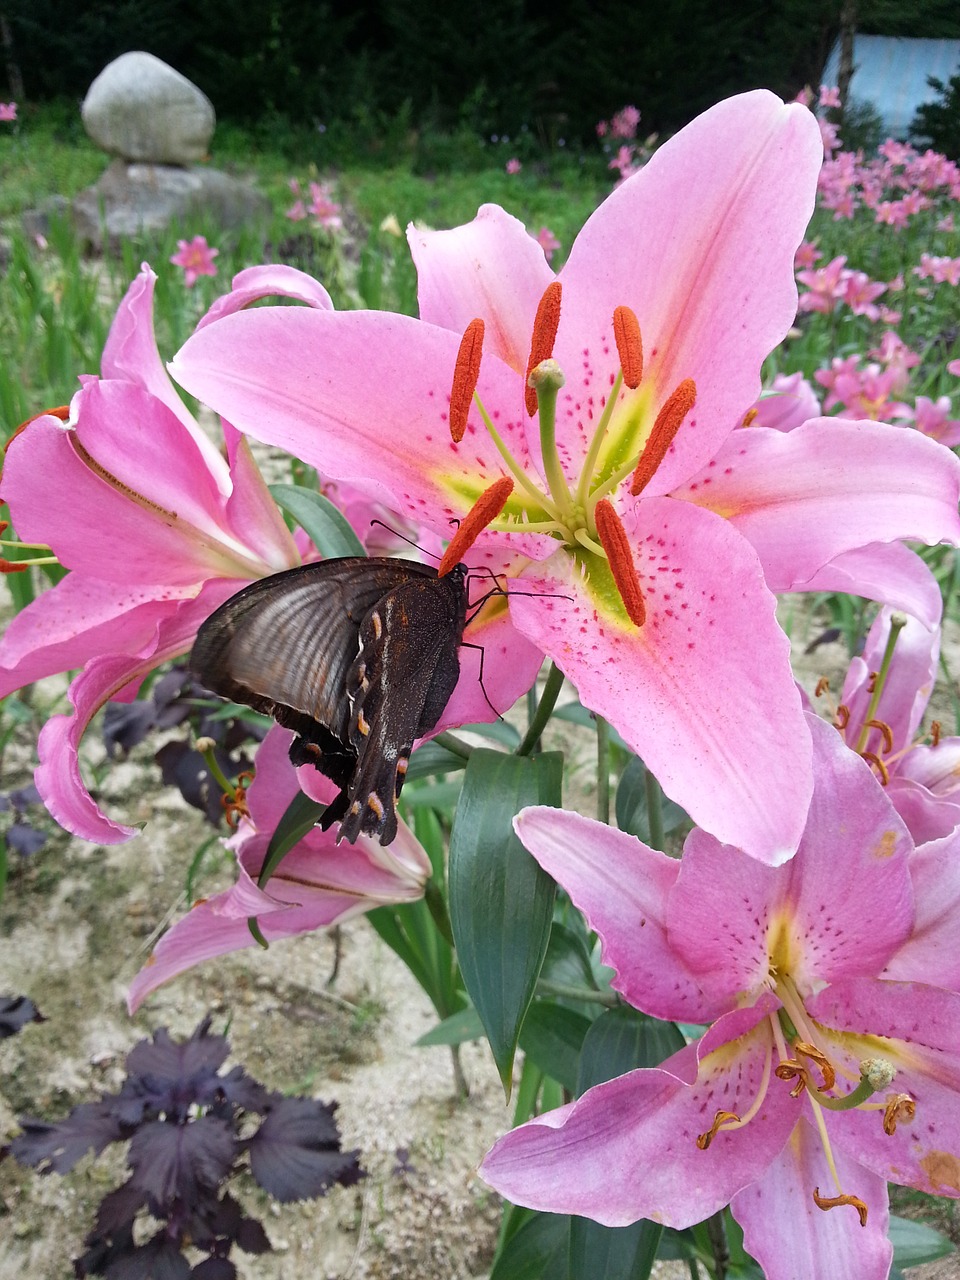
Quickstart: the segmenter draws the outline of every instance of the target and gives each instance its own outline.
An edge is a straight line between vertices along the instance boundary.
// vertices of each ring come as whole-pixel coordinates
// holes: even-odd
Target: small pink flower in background
[[[522,163],[517,157],[513,157],[508,160],[505,166],[505,170],[507,174],[512,175],[519,173],[522,169]]]
[[[300,221],[305,219],[307,215],[306,207],[302,199],[298,199],[286,212],[285,216],[290,220],[296,221]]]
[[[189,241],[178,239],[178,252],[169,259],[171,263],[184,269],[184,284],[191,289],[201,275],[215,276],[217,271],[214,261],[220,250],[209,246],[204,236],[198,235]]]
[[[931,279],[937,284],[948,283],[954,286],[960,285],[960,257],[954,258],[943,256],[937,256],[924,253],[921,257],[920,266],[913,268],[913,273],[921,279]]]
[[[327,230],[338,230],[342,228],[341,208],[340,204],[334,201],[332,184],[328,182],[322,183],[312,181],[309,185],[311,201],[306,210],[315,220],[320,227]]]
[[[810,107],[813,101],[813,92],[810,86],[806,86],[799,91],[793,101],[806,107]]]
[[[799,312],[814,311],[826,314],[832,312],[843,294],[846,257],[840,254],[824,267],[797,272],[797,280],[808,288],[809,292],[801,294],[799,300]]]
[[[910,369],[921,363],[921,356],[906,345],[896,332],[888,331],[883,334],[878,347],[872,349],[867,353],[888,368],[896,369],[899,375],[898,390],[902,390],[907,384]]]
[[[949,374],[960,377],[960,359],[949,361],[946,367]]]
[[[829,369],[815,371],[814,378],[829,391],[824,403],[825,411],[840,406],[844,417],[860,420],[868,419],[878,422],[885,422],[893,418],[912,418],[913,412],[907,404],[892,399],[893,395],[902,393],[905,381],[903,370],[893,367],[882,370],[878,364],[869,364],[863,368],[859,367],[860,356],[855,355],[844,360],[834,358]]]
[[[561,247],[561,243],[549,227],[543,225],[533,236],[542,249],[548,262],[552,259],[553,253]]]
[[[950,396],[943,395],[934,401],[925,396],[917,396],[914,414],[914,425],[918,430],[951,448],[960,444],[960,420],[954,420],[949,417],[952,410]]]
[[[949,233],[955,231],[954,215],[951,213],[946,216],[937,222],[936,227],[938,231]]]
[[[804,240],[799,247],[795,256],[795,267],[798,269],[810,269],[814,267],[816,262],[822,257],[822,253],[817,247],[815,243]]]
[[[630,139],[635,138],[640,119],[640,112],[635,106],[629,105],[623,108],[612,117],[610,124],[611,135],[619,138]]]
[[[886,285],[882,282],[872,282],[864,272],[854,271],[846,274],[842,300],[856,315],[864,315],[874,322],[879,316],[879,310],[873,300],[886,291]]]
[[[819,92],[819,105],[824,108],[840,108],[841,102],[838,88],[824,85],[821,85]]]
[[[744,425],[772,428],[781,431],[790,431],[812,418],[821,416],[822,411],[815,390],[799,371],[793,374],[776,374],[770,388],[757,401],[745,419]]]
[[[17,120],[17,106],[16,102],[10,102],[8,103],[0,103],[0,122],[13,122]]]
[[[596,132],[598,137],[602,138],[606,136],[609,130],[609,122],[605,120],[600,120],[596,126]]]
[[[619,172],[621,181],[624,180],[637,170],[634,161],[634,148],[629,145],[621,145],[616,154],[608,163],[608,168]]]

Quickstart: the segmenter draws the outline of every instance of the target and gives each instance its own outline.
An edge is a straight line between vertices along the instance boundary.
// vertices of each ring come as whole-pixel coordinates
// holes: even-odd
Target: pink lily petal
[[[855,1208],[843,1206],[825,1211],[815,1205],[810,1190],[817,1186],[825,1198],[837,1193],[820,1139],[809,1120],[799,1120],[789,1140],[763,1176],[732,1198],[731,1211],[744,1230],[744,1247],[760,1264],[767,1280],[795,1280],[799,1277],[855,1277],[859,1280],[887,1280],[893,1250],[887,1235],[889,1217],[886,1181],[859,1166],[839,1152],[834,1154],[841,1187],[865,1201],[868,1211],[867,1226],[862,1228]]]
[[[461,334],[473,318],[481,318],[485,325],[484,351],[497,356],[522,376],[526,373],[534,319],[543,291],[556,278],[536,241],[529,235],[523,223],[496,205],[482,205],[471,224],[448,231],[422,231],[411,224],[406,233],[417,272],[420,319]]]
[[[258,749],[255,779],[248,796],[250,820],[244,820],[232,842],[237,854],[239,881],[229,890],[198,903],[165,934],[127,992],[131,1014],[148,994],[177,974],[205,960],[254,945],[248,922],[252,916],[269,942],[325,927],[380,904],[420,899],[431,868],[427,854],[402,821],[397,839],[388,849],[362,835],[354,846],[336,846],[334,833],[314,828],[287,854],[263,891],[256,884],[273,830],[298,788],[298,774],[314,783],[328,801],[335,789],[313,769],[294,770],[287,754],[293,734],[274,727]]]
[[[694,1022],[709,1021],[723,1010],[705,1001],[696,979],[675,956],[667,940],[666,900],[681,868],[677,860],[651,849],[632,836],[567,811],[540,806],[524,809],[513,821],[518,837],[539,864],[567,890],[577,907],[587,915],[592,929],[601,937],[603,962],[617,971],[611,985],[633,1005],[656,1017]],[[643,931],[643,947],[634,944],[639,921]]]
[[[960,737],[942,738],[937,746],[917,745],[905,756],[900,764],[899,773],[902,777],[909,778],[923,785],[939,798],[960,802]]]
[[[228,491],[225,469],[214,444],[194,420],[174,388],[160,358],[156,343],[153,319],[154,292],[157,276],[145,262],[138,276],[134,279],[119,306],[105,344],[101,362],[102,376],[106,379],[127,381],[139,387],[164,405],[178,418],[200,452],[205,469],[220,481],[222,493]]]
[[[472,410],[464,445],[453,445],[447,425],[447,411],[460,336],[399,315],[369,312],[338,313],[298,308],[261,308],[227,317],[192,336],[168,367],[177,381],[259,440],[284,448],[331,479],[363,484],[371,496],[413,520],[450,537],[453,521],[467,513],[474,495],[501,477],[503,460]],[[485,404],[517,404],[515,374],[493,356],[482,364],[478,391]],[[545,555],[555,544],[541,535],[499,534],[497,540],[527,555]],[[499,430],[528,472],[532,467],[519,418],[498,421]],[[296,367],[287,359],[292,343],[299,353]]]
[[[891,777],[886,789],[888,796],[907,826],[915,843],[920,845],[953,833],[960,825],[960,795],[955,798],[934,795],[925,785],[899,774]]]
[[[73,714],[53,716],[43,727],[38,740],[39,765],[34,778],[44,804],[56,821],[70,832],[100,844],[116,844],[137,835],[137,830],[108,818],[94,802],[81,778],[78,756],[79,740],[93,716],[107,700],[131,701],[146,673],[163,661],[183,654],[189,649],[200,623],[237,589],[235,580],[218,580],[207,583],[195,600],[185,601],[173,614],[165,610],[155,620],[153,638],[136,654],[111,654],[91,659],[70,687],[69,696],[74,708]]]
[[[814,575],[838,556],[870,543],[910,538],[930,543],[960,543],[960,519],[956,510],[960,491],[960,458],[918,433],[880,423],[814,418],[788,434],[761,428],[734,433],[718,452],[712,464],[673,495],[725,515],[758,550],[770,587],[777,592],[804,589]]]
[[[746,1111],[758,1091],[770,1041],[764,1015],[751,1008],[726,1015],[697,1044],[686,1047],[657,1068],[636,1070],[590,1089],[577,1102],[537,1117],[499,1140],[485,1158],[479,1174],[514,1203],[538,1209],[583,1215],[609,1226],[623,1226],[644,1217],[683,1229],[727,1204],[734,1193],[760,1175],[789,1137],[802,1104],[785,1093],[769,1097],[747,1143],[722,1130],[704,1152],[695,1143],[717,1110]],[[724,1046],[737,1039],[738,1054],[724,1054]]]
[[[642,629],[606,623],[579,580],[572,580],[563,553],[525,571],[524,582],[544,597],[512,599],[510,612],[518,628],[551,657],[578,688],[583,704],[609,720],[651,769],[668,795],[723,842],[737,844],[755,857],[775,865],[791,856],[802,831],[812,788],[808,732],[789,666],[788,643],[775,621],[773,600],[751,547],[729,524],[692,505],[650,498],[624,517],[628,534],[639,550],[635,558],[648,616]],[[765,654],[762,664],[743,661],[752,651]],[[776,725],[776,751],[772,750],[771,725]],[[572,602],[546,594],[574,596]]]
[[[943,607],[943,599],[936,579],[921,557],[899,542],[871,543],[859,549],[845,552],[826,565],[803,584],[804,592],[838,592],[862,596],[903,611],[915,617],[929,629],[939,625]]]
[[[34,420],[10,443],[1,488],[21,537],[28,542],[50,542],[62,564],[100,579],[162,583],[176,587],[214,576],[259,576],[264,569],[226,529],[221,507],[222,499],[191,438],[164,405],[131,383],[92,381],[74,400],[83,413],[82,430],[72,431],[50,415]],[[64,492],[70,494],[71,518],[51,526],[49,512],[62,502]],[[103,478],[78,451],[77,444],[116,480]],[[109,527],[112,545],[123,554],[104,554],[103,534]]]
[[[584,348],[588,348],[592,386],[606,387],[619,362],[608,337],[615,306],[629,304],[639,320],[647,363],[660,405],[684,378],[695,379],[698,403],[648,489],[652,495],[669,492],[707,462],[761,391],[760,363],[785,335],[796,315],[797,295],[792,262],[813,208],[815,179],[823,151],[815,119],[805,110],[761,90],[731,98],[706,111],[656,152],[647,164],[610,195],[583,227],[560,274],[566,311],[577,316],[574,332],[561,323],[555,352],[569,380],[565,391],[578,400]],[[737,322],[731,323],[731,303],[735,297]]]
[[[883,1177],[895,1169],[897,1182],[934,1195],[960,1195],[960,1083],[955,1066],[960,1052],[960,994],[917,982],[879,982],[865,978],[834,984],[809,1002],[810,1013],[831,1030],[824,1032],[824,1047],[833,1060],[857,1071],[862,1058],[879,1057],[891,1063],[898,1070],[889,1092],[910,1094],[917,1106],[914,1120],[901,1120],[892,1136],[884,1132],[876,1113],[856,1110],[832,1114],[830,1127],[838,1145],[850,1156]]]
[[[225,506],[226,521],[230,529],[243,544],[256,554],[274,571],[281,571],[298,562],[299,554],[294,539],[287,527],[262,475],[253,458],[248,440],[224,420],[223,425],[232,489]]]
[[[936,974],[938,985],[960,992],[960,832],[955,827],[946,837],[933,840],[917,848],[910,861],[910,872],[916,900],[916,919],[914,931],[891,960],[884,972],[885,977],[901,981],[929,981],[931,974]],[[960,819],[960,810],[951,805],[955,818]]]
[[[817,781],[797,857],[780,869],[765,867],[702,831],[690,832],[667,914],[671,947],[707,995],[735,1001],[738,994],[764,991],[769,981],[768,931],[778,919],[789,917],[794,960],[790,975],[803,991],[850,975],[878,973],[911,932],[914,902],[906,857],[913,847],[907,830],[864,761],[850,750],[832,727],[810,715],[809,720],[817,763]],[[837,832],[843,831],[844,857],[837,858]],[[822,885],[830,883],[828,900]]]
[[[216,300],[197,324],[197,330],[245,308],[262,299],[281,296],[290,298],[320,309],[332,309],[333,303],[327,290],[307,273],[286,265],[275,264],[245,268],[233,277],[230,292]]]
[[[0,697],[45,676],[79,667],[109,647],[135,653],[152,639],[159,619],[174,612],[182,599],[195,595],[195,588],[128,588],[86,577],[68,575],[11,619],[0,641]]]

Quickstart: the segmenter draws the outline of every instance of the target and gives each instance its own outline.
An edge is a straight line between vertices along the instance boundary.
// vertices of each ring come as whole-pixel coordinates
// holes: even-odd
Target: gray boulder
[[[209,99],[186,78],[152,54],[138,51],[125,53],[109,64],[92,83],[82,106],[82,118],[88,134],[102,149],[127,161],[171,165],[187,165],[203,158],[207,153],[215,125],[215,112]]]
[[[77,233],[97,250],[127,237],[160,230],[174,221],[188,227],[200,214],[221,228],[231,228],[252,220],[269,216],[270,203],[251,186],[220,171],[204,167],[187,169],[173,166],[130,164],[115,159],[97,182],[74,199],[71,214]]]

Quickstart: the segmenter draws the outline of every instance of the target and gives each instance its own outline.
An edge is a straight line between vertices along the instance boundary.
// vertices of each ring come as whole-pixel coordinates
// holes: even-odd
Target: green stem
[[[609,745],[610,741],[609,726],[606,720],[598,715],[596,719],[597,743],[597,820],[605,824],[610,824],[610,786]]]
[[[540,978],[537,983],[537,994],[550,996],[588,1003],[598,1003],[607,1007],[617,1007],[621,1002],[619,997],[614,991],[602,991],[554,982]]]
[[[536,712],[531,721],[527,733],[516,751],[517,756],[527,756],[532,754],[553,711],[563,683],[564,676],[555,663],[552,662]]]
[[[871,731],[870,721],[875,719],[899,633],[907,622],[906,615],[898,613],[892,613],[890,623],[890,630],[880,668],[875,679],[871,697],[855,748],[858,755],[864,751]]]
[[[725,1280],[728,1272],[730,1259],[723,1214],[722,1210],[708,1218],[705,1224],[713,1255],[715,1280]]]
[[[464,742],[455,735],[446,730],[434,736],[433,741],[451,753],[466,761],[470,758],[475,748]]]
[[[645,767],[644,775],[650,848],[662,851],[664,847],[664,834],[662,808],[662,791],[658,782],[649,769]]]

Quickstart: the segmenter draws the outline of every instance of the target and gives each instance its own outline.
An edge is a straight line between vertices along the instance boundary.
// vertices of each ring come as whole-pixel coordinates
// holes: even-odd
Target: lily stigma
[[[587,440],[587,424],[595,422],[576,486],[569,484],[556,437],[557,398],[567,379],[552,354],[561,316],[562,284],[555,280],[545,289],[537,309],[527,367],[525,409],[530,418],[538,414],[540,451],[545,488],[538,484],[513,456],[477,392],[484,333],[484,320],[475,317],[466,328],[458,353],[449,410],[450,435],[456,445],[464,439],[471,402],[476,405],[485,428],[514,480],[498,482],[479,495],[440,567],[442,574],[455,564],[479,524],[495,531],[547,534],[564,544],[601,607],[614,618],[626,616],[637,628],[645,625],[646,607],[626,530],[609,497],[630,476],[630,496],[638,497],[654,475],[697,398],[693,379],[682,380],[653,418],[651,379],[642,387],[644,370],[642,337],[636,314],[625,304],[614,308],[612,330],[620,363],[608,393],[565,409],[578,415],[579,432]],[[585,368],[589,367],[589,349],[583,350]]]

